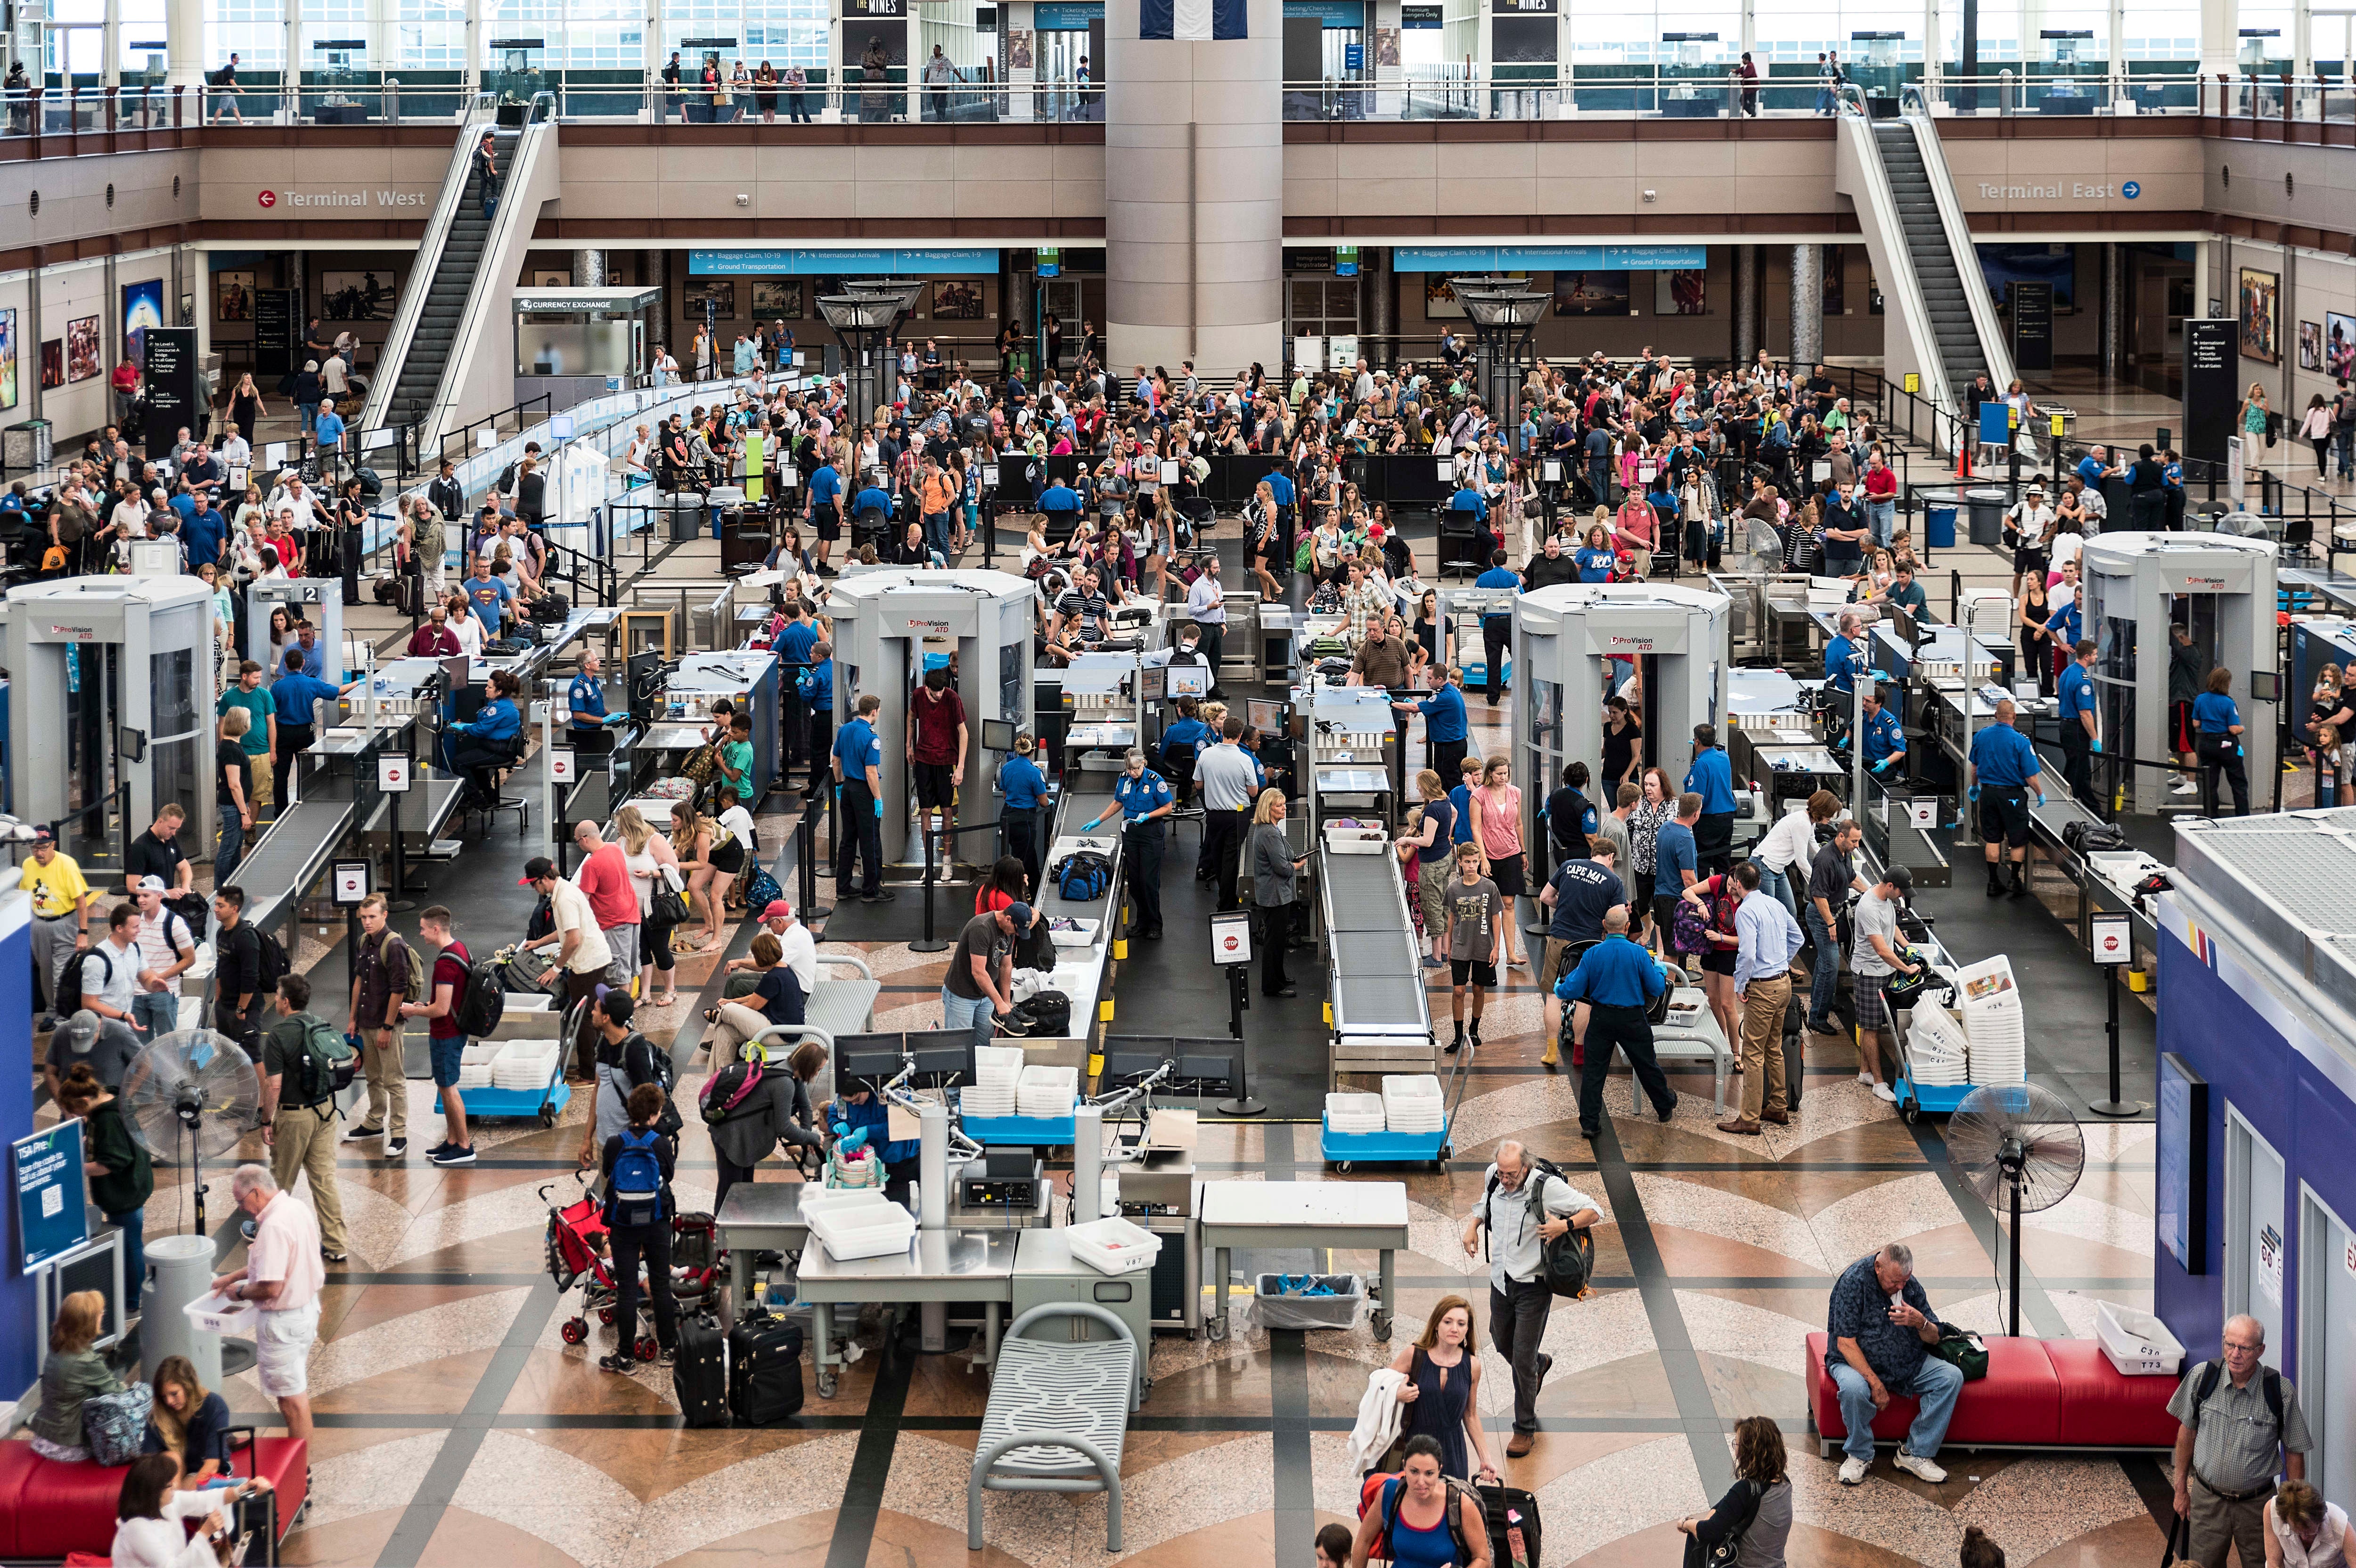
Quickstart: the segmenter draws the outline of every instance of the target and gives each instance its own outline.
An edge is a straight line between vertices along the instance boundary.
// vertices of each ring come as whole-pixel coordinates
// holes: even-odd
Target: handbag
[[[1979,1337],[1942,1323],[1940,1339],[1937,1343],[1927,1348],[1927,1353],[1957,1367],[1967,1382],[1987,1378],[1989,1368],[1989,1353]]]
[[[649,901],[649,918],[653,923],[669,925],[684,923],[691,918],[691,906],[683,887],[679,885],[677,867],[666,865],[658,868],[661,884],[652,892]]]
[[[82,1408],[85,1439],[94,1461],[102,1466],[127,1465],[140,1456],[153,1405],[153,1389],[145,1382],[134,1382],[115,1392],[85,1399]]]
[[[691,750],[681,763],[680,774],[698,784],[707,784],[718,776],[717,754],[713,746],[704,745]]]
[[[1697,1533],[1687,1536],[1685,1557],[1686,1568],[1732,1568],[1739,1557],[1744,1535],[1755,1520],[1764,1491],[1756,1480],[1744,1482],[1750,1492],[1749,1505],[1740,1520],[1714,1545],[1705,1546]]]

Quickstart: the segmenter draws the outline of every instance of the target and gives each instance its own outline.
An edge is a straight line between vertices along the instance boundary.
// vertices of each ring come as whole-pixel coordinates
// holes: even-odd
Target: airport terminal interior
[[[2328,1568],[2356,1542],[2356,15],[2329,0],[1926,0],[1918,7],[1728,0],[47,0],[0,37],[0,1038],[27,1054],[0,1085],[10,1197],[0,1288],[0,1563],[1087,1568],[1094,1563],[1771,1568]]]

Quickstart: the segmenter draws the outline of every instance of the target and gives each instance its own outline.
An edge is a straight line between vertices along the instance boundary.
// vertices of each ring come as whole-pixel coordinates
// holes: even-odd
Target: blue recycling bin
[[[1952,549],[1955,546],[1957,514],[1965,504],[1960,495],[1953,491],[1924,492],[1921,497],[1924,507],[1924,524],[1927,547],[1933,549]]]

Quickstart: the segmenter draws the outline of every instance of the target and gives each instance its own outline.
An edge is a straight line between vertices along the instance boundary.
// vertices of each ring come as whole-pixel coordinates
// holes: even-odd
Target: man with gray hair
[[[1861,1484],[1872,1462],[1875,1439],[1873,1422],[1901,1395],[1918,1400],[1919,1409],[1894,1461],[1898,1468],[1934,1485],[1945,1481],[1946,1472],[1933,1462],[1965,1381],[1961,1368],[1928,1353],[1940,1340],[1942,1328],[1914,1273],[1912,1250],[1895,1242],[1847,1266],[1835,1285],[1830,1303],[1826,1367],[1837,1387],[1845,1431],[1839,1480],[1847,1487]]]
[[[317,1335],[324,1263],[320,1232],[312,1209],[279,1188],[269,1168],[255,1163],[239,1166],[231,1178],[232,1200],[255,1222],[245,1267],[215,1278],[212,1292],[236,1301],[251,1301],[259,1307],[257,1375],[262,1392],[277,1402],[291,1437],[308,1440],[312,1427],[306,1362]]]
[[[2172,1460],[2175,1512],[2190,1521],[2189,1557],[2202,1568],[2224,1568],[2229,1543],[2240,1556],[2241,1568],[2265,1568],[2266,1531],[2265,1509],[2276,1488],[2276,1477],[2303,1481],[2312,1437],[2293,1382],[2263,1362],[2266,1330],[2255,1317],[2236,1314],[2223,1323],[2221,1358],[2189,1367],[2168,1411],[2180,1422]]]
[[[1545,1276],[1543,1246],[1574,1230],[1587,1232],[1602,1218],[1591,1199],[1569,1185],[1558,1169],[1535,1159],[1517,1140],[1500,1142],[1486,1176],[1483,1196],[1464,1224],[1461,1242],[1468,1256],[1477,1254],[1484,1231],[1490,1243],[1492,1343],[1512,1367],[1515,1392],[1514,1430],[1505,1451],[1509,1457],[1523,1457],[1531,1451],[1537,1428],[1536,1402],[1552,1359],[1539,1350],[1553,1297]]]

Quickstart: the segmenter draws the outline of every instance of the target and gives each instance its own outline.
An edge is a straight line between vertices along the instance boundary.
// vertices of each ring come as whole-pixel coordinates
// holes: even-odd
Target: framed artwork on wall
[[[2241,357],[2272,364],[2280,362],[2279,326],[2279,274],[2244,267],[2239,271],[2237,291],[2238,348]]]

